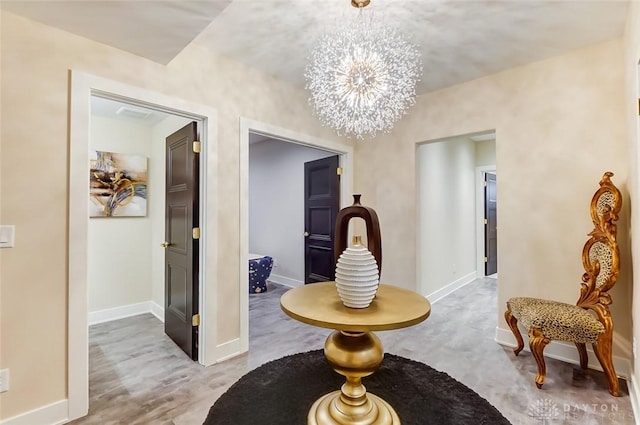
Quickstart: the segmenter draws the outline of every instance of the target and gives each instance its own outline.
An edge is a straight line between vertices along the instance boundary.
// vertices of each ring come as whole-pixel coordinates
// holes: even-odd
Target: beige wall
[[[218,196],[219,237],[218,275],[210,277],[218,280],[218,344],[239,337],[239,145],[239,117],[243,116],[321,138],[338,141],[330,130],[320,127],[307,105],[307,94],[236,63],[215,56],[192,44],[166,67],[101,44],[33,22],[4,11],[1,15],[1,135],[2,147],[0,186],[3,222],[17,225],[17,247],[0,252],[1,314],[0,368],[11,368],[11,390],[0,395],[2,419],[66,398],[67,296],[67,275],[68,117],[69,69],[74,69],[217,108],[218,114],[219,167]]]
[[[489,141],[485,141],[475,142],[475,166],[481,166],[496,165],[496,143],[494,139]]]
[[[638,64],[640,60],[640,3],[631,1],[624,41],[625,53],[626,88],[625,98],[626,102],[626,112],[628,135],[627,139],[630,175],[630,197],[633,204],[631,221],[632,225],[630,235],[632,239],[633,263],[633,270],[640,271],[640,211],[638,207],[640,184],[640,172],[638,168],[640,151],[638,147],[639,136],[638,99],[640,95],[640,88],[638,82],[640,78],[640,68]],[[633,278],[633,305],[631,313],[633,321],[633,338],[637,345],[640,341],[640,272],[635,272]],[[639,397],[640,368],[637,360],[639,356],[634,352],[633,359],[633,372],[632,383],[634,387],[636,397]]]
[[[382,229],[384,254],[383,280],[409,288],[416,288],[416,253],[411,249],[416,239],[415,143],[496,129],[496,160],[500,178],[498,188],[500,231],[498,235],[499,280],[497,325],[504,330],[508,329],[502,315],[508,297],[523,295],[545,297],[576,303],[582,273],[581,250],[591,226],[589,215],[589,203],[604,170],[615,171],[614,181],[627,195],[628,169],[624,100],[623,42],[618,39],[421,96],[409,114],[390,134],[357,146],[356,189],[363,194],[363,203],[377,209]],[[614,303],[611,308],[617,331],[615,354],[628,356],[631,331],[630,307],[631,289],[629,230],[629,201],[626,195],[619,225],[623,269],[617,285],[612,292]]]

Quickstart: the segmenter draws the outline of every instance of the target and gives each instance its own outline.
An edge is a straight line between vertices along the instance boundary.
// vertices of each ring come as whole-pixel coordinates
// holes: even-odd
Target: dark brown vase
[[[336,220],[334,252],[334,258],[336,264],[341,253],[348,247],[348,225],[350,220],[355,217],[362,218],[366,223],[367,246],[368,250],[372,253],[377,263],[379,273],[381,273],[382,257],[380,225],[377,214],[373,208],[363,206],[360,202],[361,194],[353,194],[354,202],[351,206],[343,208],[338,212]]]

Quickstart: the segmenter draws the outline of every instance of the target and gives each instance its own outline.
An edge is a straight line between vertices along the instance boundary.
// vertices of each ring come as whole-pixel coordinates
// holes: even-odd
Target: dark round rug
[[[309,352],[295,354],[265,364],[243,376],[222,395],[211,408],[203,425],[306,425],[307,413],[314,401],[322,395],[339,389],[345,378],[333,371],[326,361],[322,349]],[[362,379],[367,391],[380,396],[394,407],[404,425],[495,425],[510,424],[495,407],[472,390],[445,373],[436,370],[425,364],[391,354],[385,354],[381,367],[372,375]]]

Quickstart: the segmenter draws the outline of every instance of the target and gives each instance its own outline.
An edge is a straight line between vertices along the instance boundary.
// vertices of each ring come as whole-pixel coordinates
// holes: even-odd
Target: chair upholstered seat
[[[509,299],[507,303],[512,314],[527,329],[534,327],[541,330],[542,334],[551,340],[559,340],[577,343],[596,343],[600,334],[605,332],[605,327],[597,318],[586,310],[575,305],[555,301],[536,298],[517,297]]]

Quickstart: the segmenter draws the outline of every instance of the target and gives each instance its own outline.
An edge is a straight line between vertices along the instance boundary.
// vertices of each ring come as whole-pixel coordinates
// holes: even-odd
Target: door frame
[[[484,255],[485,245],[484,218],[484,186],[485,174],[489,173],[498,175],[497,174],[495,165],[489,165],[476,167],[476,256],[477,258],[476,263],[477,277],[485,277]]]
[[[88,167],[91,111],[90,100],[93,95],[161,111],[198,121],[202,145],[200,174],[202,179],[200,190],[201,201],[200,212],[202,220],[200,246],[200,258],[206,260],[200,262],[200,286],[201,328],[199,345],[200,363],[207,365],[215,363],[218,356],[216,349],[217,330],[217,248],[217,113],[215,109],[148,90],[70,69],[69,115],[68,238],[68,335],[67,374],[68,420],[72,420],[87,415],[89,402],[88,335],[88,305],[87,296],[88,262],[87,254],[88,240]],[[207,275],[215,277],[206,280]]]
[[[341,208],[352,204],[353,184],[353,164],[354,146],[324,139],[243,117],[240,117],[240,212],[240,239],[239,244],[240,250],[239,273],[240,309],[239,313],[240,327],[239,352],[247,352],[249,347],[249,303],[248,280],[249,226],[249,132],[262,135],[287,142],[329,151],[340,155],[339,165],[343,170],[340,185],[340,202]]]

